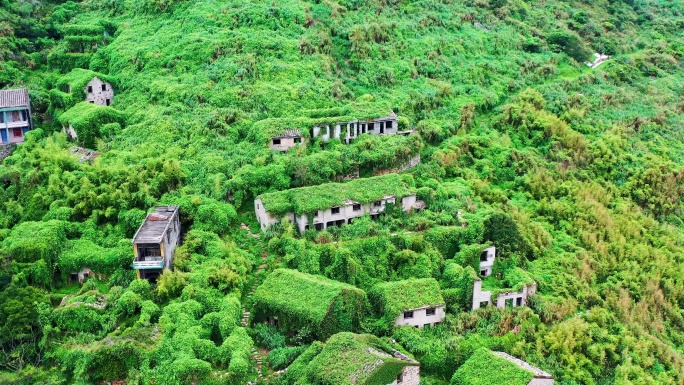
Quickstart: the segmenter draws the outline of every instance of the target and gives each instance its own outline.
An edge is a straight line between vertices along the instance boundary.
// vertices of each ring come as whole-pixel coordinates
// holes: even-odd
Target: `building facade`
[[[405,310],[402,314],[397,317],[395,321],[395,326],[412,326],[420,328],[436,326],[442,322],[446,316],[445,309],[445,305],[437,305],[435,306],[426,306],[418,308]]]
[[[304,143],[304,139],[300,131],[296,130],[286,130],[281,134],[273,137],[269,143],[270,149],[278,151],[286,151],[291,148]]]
[[[108,106],[112,104],[114,100],[114,92],[111,84],[105,82],[101,80],[97,77],[94,77],[87,85],[85,89],[86,99],[88,102],[101,105]]]
[[[483,250],[480,258],[479,273],[481,277],[487,277],[491,275],[496,255],[496,249],[493,245]]]
[[[328,141],[331,139],[339,139],[345,143],[349,143],[355,139],[360,135],[367,133],[373,135],[402,134],[409,134],[411,131],[403,132],[399,132],[397,115],[393,113],[391,115],[365,121],[357,120],[337,123],[333,125],[327,125],[315,126],[311,129],[310,134],[311,138],[319,138],[323,141]]]
[[[529,296],[536,294],[536,284],[534,281],[533,283],[526,285],[518,292],[513,291],[500,293],[495,300],[494,303],[497,308],[526,306],[528,301]],[[478,278],[474,282],[472,311],[492,304],[492,295],[491,291],[482,291],[482,280]]]
[[[181,227],[179,217],[179,210],[178,206],[157,206],[152,213],[148,214],[143,223],[136,233],[132,241],[134,252],[133,268],[137,271],[138,278],[154,281],[161,274],[164,269],[172,269],[174,252],[180,240]]]
[[[319,210],[311,219],[306,213],[298,216],[293,213],[288,213],[285,217],[295,224],[301,233],[309,229],[322,230],[335,226],[340,226],[344,224],[351,224],[355,218],[361,217],[366,214],[370,215],[372,219],[376,219],[385,209],[387,204],[393,204],[400,205],[403,211],[418,210],[425,207],[424,202],[417,200],[415,194],[410,194],[400,199],[399,203],[394,195],[388,195],[374,202],[368,204],[364,204],[348,199],[342,205],[329,208],[325,210]],[[269,214],[261,199],[257,198],[255,201],[255,212],[262,231],[283,219],[276,218]]]
[[[30,103],[29,95],[27,89],[13,89],[9,90],[4,90],[0,91],[0,145],[23,143],[25,135],[32,127]]]

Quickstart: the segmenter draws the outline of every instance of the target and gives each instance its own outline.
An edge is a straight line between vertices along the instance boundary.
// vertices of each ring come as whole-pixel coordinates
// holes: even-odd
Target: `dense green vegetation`
[[[684,186],[684,8],[680,1],[658,0],[530,0],[306,1],[126,0],[40,1],[0,0],[0,88],[28,87],[36,127],[0,166],[0,383],[62,384],[125,380],[132,384],[239,383],[257,379],[257,364],[249,357],[255,344],[273,351],[269,362],[301,376],[272,376],[271,382],[306,384],[321,380],[322,370],[325,345],[308,332],[292,335],[258,325],[240,326],[242,308],[252,310],[251,288],[283,267],[325,277],[366,291],[385,282],[429,277],[438,281],[448,312],[446,321],[432,329],[400,328],[382,332],[372,316],[358,322],[362,332],[389,333],[420,362],[425,383],[447,385],[457,369],[481,347],[505,351],[553,374],[560,385],[681,384],[684,380],[684,229],[682,199]],[[298,201],[302,212],[339,198],[339,188],[320,187],[357,170],[362,177],[402,164],[419,152],[423,161],[417,168],[379,180],[396,180],[428,204],[428,209],[411,215],[391,208],[377,222],[361,217],[351,225],[301,236],[286,222],[256,239],[239,227],[242,222],[258,233],[252,203],[257,195],[290,197],[289,188],[309,186]],[[130,241],[146,212],[156,204],[179,204],[184,235],[173,266],[154,283],[135,279]],[[333,140],[274,154],[265,143],[271,133],[286,127],[309,133],[309,125],[339,119],[386,115],[393,110],[400,118],[400,127],[416,131],[409,137],[362,137],[349,145]],[[494,288],[515,287],[533,278],[539,289],[528,308],[468,310],[476,256],[488,243],[498,246]],[[82,104],[80,88],[93,74],[113,84],[117,96],[110,108]],[[69,149],[78,144],[101,152],[92,163],[82,163]],[[613,57],[594,70],[583,64],[596,51]],[[354,182],[362,199],[372,200],[376,186]],[[82,284],[72,279],[72,274],[86,267],[97,273]],[[61,126],[71,124],[79,133],[79,142],[68,142]],[[296,203],[283,199],[282,210]]]
[[[533,372],[525,370],[484,348],[481,348],[476,351],[465,364],[460,367],[455,373],[449,385],[527,385],[534,376]]]

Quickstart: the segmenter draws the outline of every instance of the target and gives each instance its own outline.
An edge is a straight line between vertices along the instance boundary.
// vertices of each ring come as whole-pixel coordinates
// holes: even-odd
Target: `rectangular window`
[[[489,303],[488,301],[482,301],[484,302],[480,302],[479,305],[481,308],[486,307],[490,304]]]
[[[361,204],[354,204],[353,207],[353,211],[361,211]]]
[[[488,255],[486,250],[482,252],[481,256],[480,261],[483,262],[487,261]]]
[[[522,297],[518,298],[516,300],[516,306],[522,306]]]
[[[511,298],[505,300],[505,307],[509,308],[512,307],[513,307],[513,299]]]
[[[93,91],[93,90],[92,86],[88,86],[88,93],[92,93]]]
[[[27,111],[23,110],[22,112],[21,110],[21,117],[22,121],[27,121],[28,119],[27,115]]]
[[[324,227],[323,223],[318,223],[314,224],[314,226],[317,231],[319,231],[323,230]]]
[[[156,244],[138,244],[137,246],[139,259],[144,260],[148,257],[160,257],[161,255],[160,245]]]
[[[102,84],[101,86],[101,90],[104,91],[108,90],[106,88],[106,84]]]
[[[423,328],[430,328],[431,326],[431,324],[429,323],[427,323],[423,325]]]
[[[391,129],[393,124],[392,121],[387,121],[386,123],[386,127],[387,129]]]
[[[436,312],[436,308],[427,308],[426,311],[426,316],[434,316]]]
[[[281,144],[281,140],[279,139],[273,139],[273,145],[279,145]]]
[[[2,112],[0,112],[0,123],[4,123],[4,118],[5,114]]]
[[[294,143],[301,143],[301,138],[297,137],[294,138]]]
[[[12,111],[12,122],[13,120],[15,122],[20,121],[20,115],[19,111]]]
[[[93,104],[96,102],[92,101],[89,101],[89,103]]]
[[[404,319],[412,319],[414,315],[414,312],[412,311],[407,311],[403,313]]]
[[[334,207],[332,208],[331,209],[331,213],[334,214],[339,214],[340,212],[340,207]]]
[[[480,273],[481,276],[486,276],[487,270],[481,270]]]
[[[111,103],[111,100],[110,99],[106,99],[106,104],[108,107]]]
[[[16,137],[22,137],[23,133],[21,128],[13,128],[13,136]]]
[[[381,201],[377,201],[375,202],[374,203],[374,207],[378,207],[382,206],[382,202]]]

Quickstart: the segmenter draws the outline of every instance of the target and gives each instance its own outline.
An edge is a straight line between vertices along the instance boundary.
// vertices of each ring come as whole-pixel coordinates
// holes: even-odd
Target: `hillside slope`
[[[682,197],[684,190],[684,8],[680,1],[651,0],[549,1],[498,0],[458,1],[314,1],[118,0],[73,2],[0,0],[0,88],[29,87],[38,128],[0,166],[0,274],[1,382],[64,383],[128,379],[133,383],[242,383],[257,376],[249,358],[253,344],[265,345],[264,329],[239,327],[240,308],[264,252],[270,253],[268,268],[289,267],[367,288],[378,281],[434,277],[447,289],[449,266],[473,244],[496,242],[502,254],[501,269],[523,268],[537,281],[539,293],[529,308],[466,312],[454,306],[443,326],[431,330],[397,329],[392,336],[420,360],[427,383],[446,384],[457,367],[481,346],[504,350],[555,374],[558,384],[681,384],[684,380],[684,231]],[[422,164],[406,173],[430,209],[410,218],[399,213],[377,222],[363,221],[327,233],[296,238],[287,225],[255,239],[239,228],[242,222],[257,230],[252,201],[262,193],[329,182],[355,168],[365,177],[404,161],[420,150]],[[409,121],[416,134],[407,138],[365,137],[348,146],[336,142],[275,154],[267,146],[262,128],[275,118],[322,117],[368,105],[389,109]],[[124,123],[104,126],[89,121],[100,156],[91,164],[73,155],[58,118],[67,110],[60,81],[76,67],[107,75],[117,93],[113,107]],[[185,235],[174,269],[152,286],[136,279],[130,265],[130,239],[150,206],[180,204]],[[438,240],[427,233],[400,242],[389,234],[459,227],[460,212],[469,224],[466,235]],[[86,266],[104,275],[82,285],[70,282],[68,274]],[[583,63],[597,51],[613,56],[594,70]],[[106,308],[69,305],[106,301]],[[294,342],[311,343],[304,332]]]

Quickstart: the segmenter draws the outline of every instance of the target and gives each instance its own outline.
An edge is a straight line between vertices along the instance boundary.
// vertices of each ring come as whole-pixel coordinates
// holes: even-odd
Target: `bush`
[[[250,330],[251,335],[256,345],[271,350],[284,347],[286,342],[286,337],[276,328],[262,323],[258,323],[254,328]]]
[[[308,348],[308,344],[304,346],[292,347],[288,347],[278,348],[273,350],[269,352],[268,358],[269,366],[274,370],[279,370],[284,369],[287,367]]]

